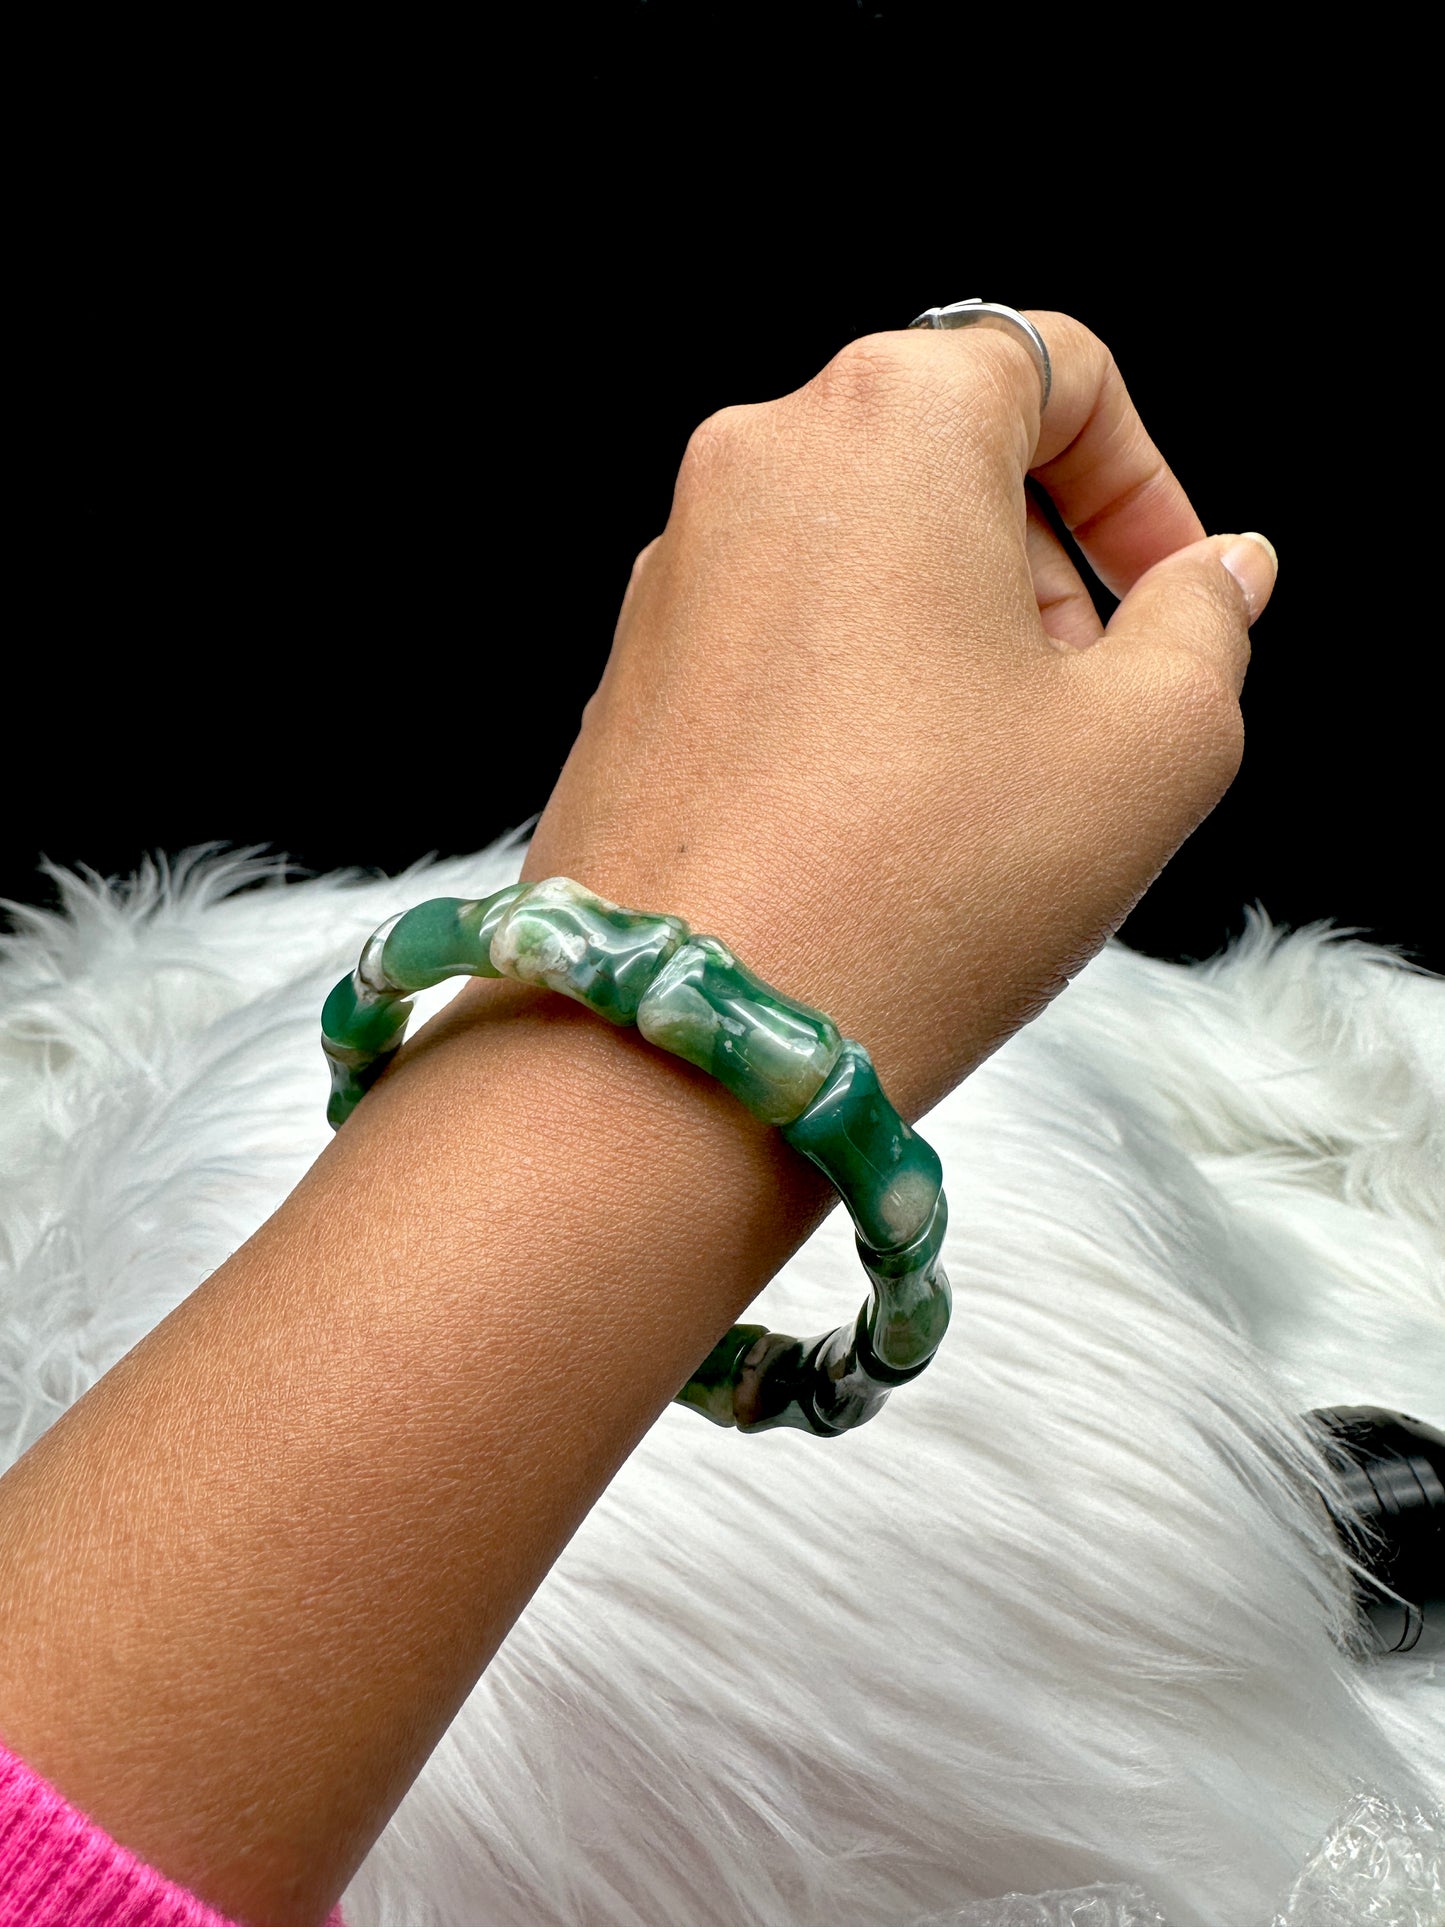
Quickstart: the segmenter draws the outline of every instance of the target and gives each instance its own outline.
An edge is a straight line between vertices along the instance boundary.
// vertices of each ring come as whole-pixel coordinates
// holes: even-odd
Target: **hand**
[[[666,530],[637,558],[603,677],[533,839],[523,877],[565,874],[628,906],[673,912],[725,940],[750,967],[866,1043],[898,1108],[916,1118],[1053,997],[1105,940],[1234,777],[1243,747],[1238,697],[1249,652],[1248,629],[1274,585],[1274,553],[1258,538],[1207,538],[1181,487],[1148,437],[1105,346],[1067,315],[1032,314],[1051,350],[1055,385],[1041,424],[1037,373],[1026,348],[1005,333],[900,331],[853,342],[801,390],[770,403],[725,409],[698,428],[685,453]],[[1049,495],[1101,580],[1124,599],[1107,627],[1024,483],[1030,473]]]

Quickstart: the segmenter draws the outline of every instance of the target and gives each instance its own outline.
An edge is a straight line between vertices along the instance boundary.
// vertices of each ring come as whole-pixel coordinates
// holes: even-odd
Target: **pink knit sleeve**
[[[240,1927],[138,1859],[97,1826],[0,1742],[0,1927]],[[328,1918],[325,1927],[345,1927],[339,1906]]]

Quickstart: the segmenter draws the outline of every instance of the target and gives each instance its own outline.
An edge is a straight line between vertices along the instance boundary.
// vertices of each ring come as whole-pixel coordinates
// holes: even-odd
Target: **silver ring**
[[[1007,306],[972,298],[945,306],[928,309],[909,324],[911,328],[959,328],[971,326],[1020,331],[1034,358],[1042,387],[1041,414],[1048,404],[1052,382],[1051,362],[1047,347],[1039,331],[1023,314]]]

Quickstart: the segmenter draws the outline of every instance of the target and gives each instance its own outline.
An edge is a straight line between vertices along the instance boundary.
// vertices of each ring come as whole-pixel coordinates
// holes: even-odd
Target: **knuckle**
[[[1169,747],[1198,772],[1204,786],[1220,796],[1239,771],[1244,748],[1244,724],[1237,692],[1223,664],[1193,648],[1177,645],[1163,654],[1158,682],[1162,721]]]
[[[881,333],[849,342],[801,392],[829,415],[874,431],[881,427],[907,437],[923,433],[984,454],[1011,444],[1014,414],[1006,358],[1015,351],[996,334],[977,331],[917,331]]]
[[[632,564],[619,612],[618,623],[619,627],[633,608],[646,580],[650,564],[662,539],[660,535],[655,537],[636,555]]]
[[[806,387],[813,397],[828,406],[870,413],[896,405],[903,392],[925,378],[915,346],[896,334],[881,333],[849,341],[819,372]]]
[[[689,437],[679,470],[678,489],[685,493],[706,485],[718,472],[734,465],[748,438],[748,425],[756,410],[744,405],[735,405],[721,409],[698,424]]]
[[[1065,310],[1033,315],[1036,325],[1048,328],[1053,333],[1066,335],[1075,348],[1098,360],[1102,364],[1112,363],[1112,353],[1107,344],[1091,327]]]
[[[1062,311],[1044,311],[1028,310],[1029,317],[1039,329],[1056,358],[1073,362],[1086,371],[1090,385],[1100,385],[1107,379],[1117,378],[1119,373],[1113,352],[1100,335],[1072,314]]]
[[[628,593],[638,584],[657,550],[662,538],[658,534],[637,553],[631,567],[628,584]]]
[[[1227,606],[1212,573],[1196,566],[1178,572],[1169,580],[1163,613],[1167,618],[1167,646],[1171,656],[1198,658],[1202,667],[1207,667],[1209,655],[1224,626],[1233,627],[1233,610]]]

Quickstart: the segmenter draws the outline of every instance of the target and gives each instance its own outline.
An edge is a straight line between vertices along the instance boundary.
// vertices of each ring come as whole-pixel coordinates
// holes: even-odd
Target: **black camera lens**
[[[1381,1653],[1445,1653],[1445,1434],[1408,1415],[1375,1407],[1336,1407],[1313,1410],[1305,1417],[1324,1433],[1327,1452],[1362,1522],[1363,1530],[1329,1510],[1349,1551],[1366,1567],[1368,1576],[1355,1582],[1357,1601]]]

